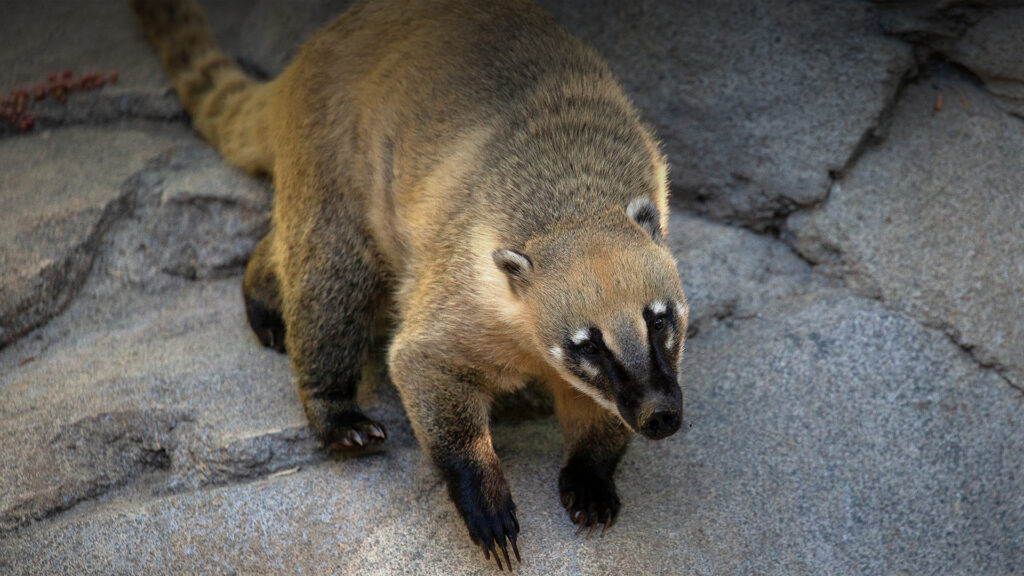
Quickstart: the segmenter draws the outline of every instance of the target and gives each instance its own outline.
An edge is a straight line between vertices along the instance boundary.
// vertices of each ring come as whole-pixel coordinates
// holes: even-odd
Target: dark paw
[[[599,524],[603,525],[601,535],[614,523],[621,505],[614,483],[611,479],[605,475],[590,470],[567,467],[560,472],[559,487],[561,501],[574,524],[578,525],[577,534],[586,528],[588,537]]]
[[[261,344],[280,353],[286,353],[285,344],[285,325],[280,313],[263,305],[255,299],[246,298],[246,313],[251,327]]]
[[[323,440],[325,446],[330,452],[346,453],[363,451],[378,445],[387,438],[386,430],[383,426],[360,413],[352,412],[332,417],[329,428],[324,435]]]
[[[258,339],[262,345],[275,351],[282,354],[286,354],[284,331],[283,328],[277,330],[270,328],[263,328],[255,332]]]
[[[492,554],[500,570],[504,569],[501,558],[498,553],[499,548],[504,556],[505,564],[511,571],[512,567],[508,546],[511,545],[515,557],[518,562],[522,562],[517,543],[517,539],[520,529],[518,520],[516,516],[516,507],[511,497],[507,497],[504,504],[499,506],[493,511],[485,511],[479,508],[463,514],[472,540],[484,550],[485,558],[489,560]]]

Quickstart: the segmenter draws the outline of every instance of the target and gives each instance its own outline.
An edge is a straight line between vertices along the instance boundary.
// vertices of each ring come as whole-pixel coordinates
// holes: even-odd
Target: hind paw
[[[387,437],[385,427],[361,414],[355,415],[347,414],[340,417],[335,418],[330,428],[323,437],[324,444],[329,451],[337,453],[349,453],[367,450],[382,443]]]

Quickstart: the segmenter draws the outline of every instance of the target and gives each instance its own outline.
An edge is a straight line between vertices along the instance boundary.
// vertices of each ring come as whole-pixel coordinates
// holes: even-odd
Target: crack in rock
[[[87,417],[61,427],[44,449],[48,454],[39,454],[27,474],[37,476],[33,481],[34,488],[0,500],[0,534],[13,530],[32,521],[46,518],[68,509],[82,501],[98,497],[129,482],[132,478],[147,470],[168,470],[171,464],[169,451],[175,444],[173,433],[179,424],[191,420],[190,415],[182,410],[131,410],[108,412]],[[56,483],[52,475],[43,473],[55,464],[62,471]]]
[[[5,280],[0,286],[0,348],[57,315],[72,300],[93,266],[101,241],[112,227],[131,210],[134,191],[123,182],[144,165],[146,159],[155,155],[184,133],[182,129],[122,127],[118,129],[78,128],[52,133],[47,131],[21,138],[0,141],[0,164],[18,169],[0,171],[0,270]]]
[[[35,476],[34,488],[0,499],[0,535],[65,511],[84,501],[95,499],[131,483],[145,473],[157,473],[157,480],[149,482],[152,495],[175,493],[210,486],[250,480],[324,458],[309,427],[284,428],[229,440],[218,438],[211,428],[198,422],[195,413],[177,408],[156,409],[146,408],[106,412],[86,417],[61,427],[44,449],[48,453],[41,456],[26,473]],[[50,470],[55,463],[62,472],[55,484]]]
[[[926,76],[909,86],[896,106],[890,138],[868,150],[820,208],[792,215],[787,222],[788,237],[796,250],[817,264],[816,271],[840,278],[857,293],[880,300],[925,325],[941,329],[983,367],[993,368],[1018,390],[1024,380],[1024,358],[1020,353],[1024,332],[1016,319],[1024,302],[1024,263],[1020,249],[1024,217],[1016,168],[1024,141],[1021,122],[1002,111],[991,95],[958,68],[933,61]],[[938,94],[949,94],[941,108],[936,105]]]
[[[223,277],[241,272],[255,246],[269,228],[269,215],[272,193],[266,182],[246,175],[226,165],[216,152],[204,145],[197,143],[175,148],[149,163],[146,169],[131,178],[130,185],[135,188],[135,207],[130,217],[123,220],[102,251],[101,267],[108,276],[131,285],[152,288],[166,283],[166,275],[192,280]]]

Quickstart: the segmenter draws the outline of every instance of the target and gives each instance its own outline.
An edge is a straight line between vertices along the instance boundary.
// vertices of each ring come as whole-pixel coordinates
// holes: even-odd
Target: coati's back
[[[400,270],[423,249],[436,254],[438,233],[449,237],[463,223],[492,222],[507,243],[521,242],[568,214],[581,217],[641,195],[656,198],[664,216],[664,164],[656,145],[600,57],[528,0],[363,0],[309,40],[283,75],[266,85],[246,78],[217,47],[194,1],[133,0],[196,127],[236,165],[251,172],[280,172],[279,166],[303,166],[323,179],[321,187],[279,186],[276,204],[314,207],[339,190],[368,218],[368,228],[386,259]],[[285,234],[302,229],[301,209],[275,212],[275,222]],[[452,185],[458,180],[473,182],[471,186]],[[178,11],[169,15],[149,7]]]
[[[285,75],[289,93],[278,95],[272,126],[287,153],[305,155],[334,176],[333,187],[366,192],[361,210],[370,217],[380,250],[395,264],[424,251],[437,254],[438,236],[449,237],[461,229],[485,222],[495,227],[500,239],[510,244],[523,242],[555,221],[570,216],[581,218],[610,206],[622,206],[637,196],[664,197],[664,165],[655,143],[601,59],[531,2],[518,0],[425,2],[404,0],[361,1],[307,44]]]

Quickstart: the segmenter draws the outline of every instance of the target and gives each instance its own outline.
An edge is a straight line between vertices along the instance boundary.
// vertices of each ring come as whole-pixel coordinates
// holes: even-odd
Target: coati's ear
[[[529,256],[520,252],[509,249],[497,249],[492,254],[493,260],[498,267],[508,278],[511,287],[514,293],[520,294],[529,284],[533,274],[533,263]]]
[[[660,214],[656,206],[649,198],[644,197],[640,197],[631,201],[626,209],[627,215],[647,232],[658,245],[665,244],[660,225]]]

